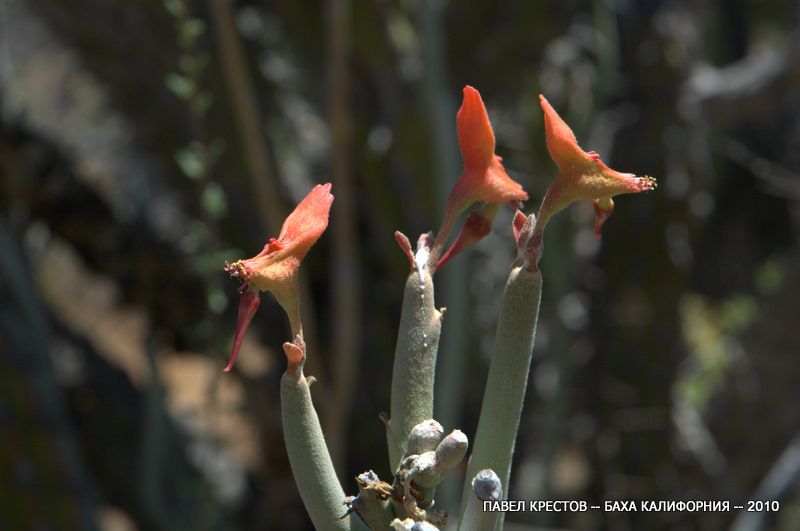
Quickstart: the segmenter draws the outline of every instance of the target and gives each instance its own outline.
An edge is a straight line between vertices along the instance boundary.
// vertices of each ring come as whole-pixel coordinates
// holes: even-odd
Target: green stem
[[[331,350],[336,362],[331,366],[332,394],[324,420],[330,450],[337,470],[343,470],[354,399],[359,380],[359,374],[362,286],[359,259],[361,254],[354,186],[354,173],[352,169],[353,121],[354,114],[351,109],[351,47],[353,1],[349,0],[328,0],[327,4],[328,82],[328,109],[331,143],[331,176],[336,196],[332,214],[336,222],[331,225],[333,250],[332,285],[333,313],[332,317],[333,343]]]
[[[288,455],[294,478],[304,504],[317,531],[348,531],[357,528],[356,518],[351,517],[340,519],[345,510],[344,502],[346,497],[335,471],[326,445],[317,414],[312,403],[308,379],[304,377],[301,365],[298,370],[287,370],[281,380],[281,405],[284,436]]]
[[[414,426],[433,417],[433,400],[436,358],[441,327],[442,314],[434,307],[434,289],[429,267],[425,264],[424,255],[429,250],[421,243],[416,262],[406,282],[393,370],[391,397],[390,421],[387,430],[387,438],[391,471],[393,474],[405,454],[408,435]]]
[[[542,281],[540,271],[529,271],[523,266],[515,266],[510,273],[504,291],[502,307],[497,326],[494,357],[491,362],[484,395],[478,427],[467,472],[467,477],[474,477],[480,470],[488,468],[496,471],[502,483],[503,491],[507,495],[512,457],[521,415],[534,343]],[[468,482],[464,487],[462,499],[462,519],[471,488]],[[503,525],[501,516],[498,526]]]

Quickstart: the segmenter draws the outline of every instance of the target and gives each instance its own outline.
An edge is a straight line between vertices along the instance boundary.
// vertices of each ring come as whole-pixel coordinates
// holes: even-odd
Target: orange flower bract
[[[558,174],[548,189],[541,206],[537,223],[537,229],[543,229],[553,215],[575,201],[593,199],[596,216],[594,231],[595,237],[600,238],[600,228],[613,210],[612,196],[628,193],[635,193],[652,190],[656,187],[656,180],[650,176],[638,177],[633,174],[618,172],[608,167],[600,158],[598,154],[592,151],[586,152],[581,149],[572,130],[557,113],[544,96],[539,95],[539,100],[543,111],[547,149],[552,159],[558,167]]]
[[[481,201],[490,204],[500,204],[515,201],[523,201],[528,199],[528,195],[520,185],[509,177],[504,168],[499,157],[495,155],[495,138],[486,108],[478,91],[469,85],[463,89],[463,102],[457,114],[457,129],[460,148],[465,168],[450,195],[450,201],[456,204],[456,208],[460,211],[473,203]]]
[[[302,335],[302,327],[299,316],[297,274],[301,262],[305,255],[326,229],[333,197],[330,192],[331,184],[316,185],[285,220],[278,238],[269,240],[260,253],[252,258],[238,261],[231,264],[226,263],[225,269],[234,278],[242,280],[242,299],[240,303],[236,334],[229,362],[225,372],[230,371],[236,358],[246,330],[259,305],[258,293],[262,291],[270,291],[288,314],[294,336]]]
[[[528,195],[519,183],[510,178],[502,164],[501,158],[495,154],[495,138],[486,108],[478,91],[469,85],[463,89],[463,102],[456,116],[459,145],[464,163],[464,169],[449,196],[444,220],[437,234],[431,259],[435,261],[433,265],[438,269],[459,252],[477,242],[488,233],[498,205],[505,203],[517,203],[528,199]],[[441,250],[458,215],[472,205],[481,201],[487,205],[483,212],[472,214],[455,241],[440,260]]]

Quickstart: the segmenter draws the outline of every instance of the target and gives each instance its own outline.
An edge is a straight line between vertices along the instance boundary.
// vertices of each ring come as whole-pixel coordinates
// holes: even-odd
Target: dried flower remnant
[[[572,130],[557,113],[544,96],[540,95],[539,99],[544,115],[546,141],[548,152],[558,168],[558,174],[548,189],[540,207],[536,230],[541,232],[553,215],[575,201],[592,199],[595,212],[594,236],[599,239],[601,226],[613,212],[614,204],[611,196],[628,193],[635,193],[652,190],[656,187],[656,180],[648,176],[639,177],[633,174],[618,172],[608,167],[594,151],[582,151]]]
[[[463,89],[463,102],[457,114],[457,129],[460,149],[464,163],[464,169],[449,196],[444,219],[438,232],[431,256],[431,262],[437,269],[462,250],[474,244],[487,234],[500,204],[507,203],[515,205],[528,199],[528,195],[520,185],[508,176],[501,159],[495,153],[495,138],[486,108],[478,91],[469,85]],[[470,214],[462,230],[448,250],[441,256],[441,251],[458,215],[474,204],[482,201],[486,206],[483,210]]]
[[[262,290],[271,292],[286,312],[290,321],[293,336],[302,338],[302,325],[299,312],[299,297],[297,279],[297,271],[304,256],[327,228],[329,214],[333,198],[330,192],[331,183],[321,185],[316,185],[286,219],[281,230],[279,237],[270,239],[259,254],[252,258],[231,263],[226,262],[225,269],[232,277],[244,281],[239,290],[243,296],[240,301],[235,339],[226,372],[232,369],[246,331],[260,304],[259,294]]]

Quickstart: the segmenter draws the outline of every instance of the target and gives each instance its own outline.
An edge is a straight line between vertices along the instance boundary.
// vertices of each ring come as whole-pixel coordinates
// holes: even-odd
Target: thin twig
[[[245,51],[238,35],[230,0],[208,0],[220,57],[220,62],[234,116],[241,138],[245,161],[249,171],[248,175],[262,222],[270,234],[276,234],[280,228],[284,217],[284,211],[278,193],[280,189],[279,182],[272,169],[273,167],[266,149],[266,137],[259,119],[258,106],[245,60]]]
[[[793,438],[793,439],[774,464],[757,488],[755,493],[748,499],[752,500],[769,501],[781,500],[790,492],[791,488],[800,482],[800,433]],[[757,531],[763,529],[766,523],[766,517],[771,513],[764,511],[752,512],[745,509],[741,511],[731,527],[731,531]]]
[[[351,121],[349,60],[350,50],[350,2],[346,0],[330,0],[327,11],[329,60],[328,83],[328,107],[331,137],[332,178],[336,199],[333,205],[334,221],[331,225],[333,241],[333,358],[336,362],[332,364],[333,388],[332,399],[326,420],[328,444],[335,467],[341,473],[345,455],[346,437],[354,398],[360,348],[358,329],[361,307],[361,290],[358,257],[360,253],[357,230],[351,159],[352,127]]]

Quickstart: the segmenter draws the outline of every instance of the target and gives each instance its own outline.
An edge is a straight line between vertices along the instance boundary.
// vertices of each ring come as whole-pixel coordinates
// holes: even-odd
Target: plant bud
[[[452,432],[440,442],[435,451],[437,463],[439,470],[445,471],[451,469],[460,463],[465,456],[469,445],[466,435],[457,429]]]
[[[476,497],[482,501],[496,501],[502,499],[502,485],[500,480],[496,473],[490,469],[483,469],[477,473],[475,477],[472,481],[472,487]]]
[[[435,450],[437,446],[444,436],[444,430],[440,423],[433,419],[429,419],[418,424],[412,429],[408,437],[406,455],[419,454],[426,452]]]

